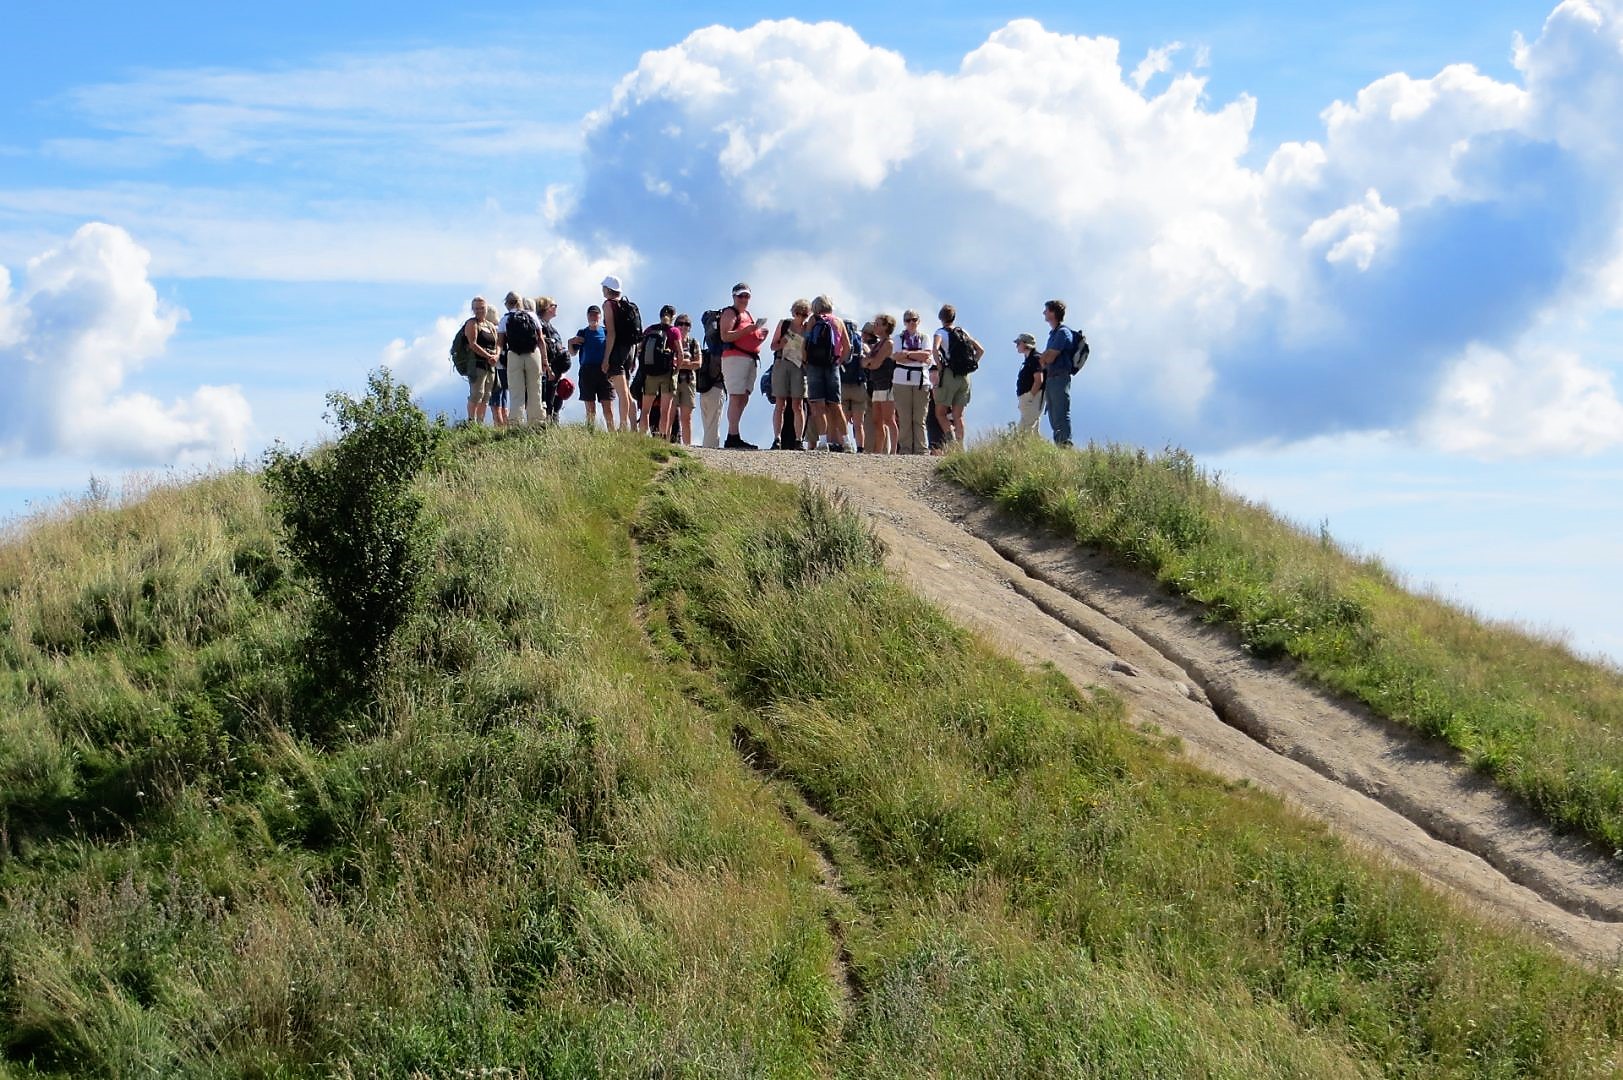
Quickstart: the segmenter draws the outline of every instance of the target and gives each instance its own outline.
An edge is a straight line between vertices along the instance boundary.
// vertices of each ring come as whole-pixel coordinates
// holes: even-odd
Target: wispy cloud
[[[444,160],[448,168],[472,159],[519,159],[568,147],[579,137],[574,116],[544,118],[536,103],[559,79],[539,69],[523,79],[524,94],[515,94],[514,72],[525,70],[519,57],[506,50],[445,48],[360,56],[341,56],[308,65],[250,71],[206,68],[137,73],[129,78],[77,88],[65,97],[67,110],[108,136],[73,136],[48,141],[45,151],[83,163],[152,164],[172,156],[191,154],[214,160],[302,160],[337,157],[349,162]]]

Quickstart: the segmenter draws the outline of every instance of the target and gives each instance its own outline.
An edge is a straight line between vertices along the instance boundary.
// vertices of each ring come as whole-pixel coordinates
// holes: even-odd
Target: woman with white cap
[[[626,315],[636,311],[635,305],[623,297],[620,278],[610,273],[601,282],[604,299],[603,312],[606,331],[604,373],[616,397],[619,431],[631,431],[632,401],[628,382],[632,353],[640,338],[640,327],[632,329]]]

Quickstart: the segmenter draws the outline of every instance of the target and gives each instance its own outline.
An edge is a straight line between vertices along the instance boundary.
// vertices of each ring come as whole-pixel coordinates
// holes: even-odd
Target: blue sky
[[[517,288],[560,295],[568,322],[606,268],[622,273],[643,304],[719,305],[730,281],[749,276],[769,308],[826,288],[855,313],[953,300],[998,359],[1013,332],[1036,328],[1042,299],[1065,294],[1096,346],[1079,388],[1079,427],[1097,437],[1191,446],[1240,490],[1337,535],[1485,613],[1569,633],[1577,646],[1623,659],[1623,577],[1611,569],[1623,553],[1623,412],[1613,388],[1623,360],[1623,133],[1623,9],[1616,0],[1487,3],[824,5],[810,27],[789,7],[619,4],[612,19],[578,6],[279,5],[230,13],[192,3],[10,10],[0,57],[0,358],[16,391],[0,409],[0,513],[19,513],[98,477],[202,468],[319,435],[322,396],[387,360],[433,404],[454,404],[442,339],[471,294]],[[970,418],[991,427],[1013,414],[996,362],[979,381]]]

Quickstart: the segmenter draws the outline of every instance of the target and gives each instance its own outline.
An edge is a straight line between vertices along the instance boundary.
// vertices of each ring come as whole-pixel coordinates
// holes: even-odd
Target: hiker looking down
[[[721,361],[725,346],[719,335],[720,310],[704,312],[701,317],[702,343],[700,347],[702,362],[695,380],[695,389],[699,399],[703,430],[703,446],[712,449],[721,448],[721,416],[727,400]]]
[[[579,356],[578,390],[585,405],[588,428],[594,425],[598,404],[602,406],[605,429],[612,431],[616,429],[612,404],[614,393],[605,373],[606,331],[602,324],[600,307],[592,304],[587,310],[587,326],[580,329],[568,343],[571,353]]]
[[[768,331],[748,311],[752,293],[747,283],[739,282],[732,290],[733,305],[722,310],[719,323],[719,336],[725,347],[722,356],[722,370],[728,401],[728,433],[724,448],[754,450],[756,446],[743,440],[739,433],[739,424],[758,374],[759,352],[765,343]]]
[[[484,297],[476,296],[471,302],[472,315],[463,325],[463,333],[471,356],[466,375],[469,385],[469,394],[467,402],[467,419],[475,423],[483,424],[499,357],[496,326],[490,319],[488,306]]]
[[[635,303],[623,295],[620,279],[613,274],[605,276],[601,284],[604,298],[603,311],[606,335],[604,369],[606,378],[614,391],[618,416],[618,428],[623,431],[630,430],[632,405],[628,379],[634,358],[633,353],[639,344],[643,330],[640,313]]]
[[[848,345],[840,367],[841,397],[842,408],[850,423],[856,452],[863,453],[872,443],[871,433],[872,427],[867,370],[861,366],[866,352],[866,340],[852,319],[844,319],[843,324],[846,330]]]
[[[546,363],[543,368],[543,403],[550,421],[556,423],[560,417],[563,401],[560,391],[561,381],[569,370],[571,353],[554,323],[558,310],[557,305],[551,297],[541,296],[534,299],[534,310],[541,322],[546,350]]]
[[[806,332],[810,324],[811,305],[806,299],[797,299],[792,303],[790,317],[779,322],[771,342],[774,359],[771,369],[770,391],[774,403],[773,432],[786,433],[774,440],[774,447],[788,450],[805,449],[805,411],[803,405],[806,394]],[[786,411],[792,415],[792,426],[786,427],[784,423]]]

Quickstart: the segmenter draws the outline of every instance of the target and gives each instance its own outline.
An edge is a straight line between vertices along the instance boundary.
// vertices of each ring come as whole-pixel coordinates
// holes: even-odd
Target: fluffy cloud
[[[1039,330],[1042,300],[1062,295],[1095,344],[1079,407],[1089,434],[1209,448],[1358,431],[1455,432],[1450,445],[1482,452],[1489,434],[1576,411],[1586,431],[1617,402],[1602,371],[1548,361],[1560,389],[1535,409],[1470,411],[1485,357],[1512,355],[1543,313],[1592,281],[1614,254],[1623,196],[1613,177],[1623,146],[1623,10],[1615,0],[1568,0],[1554,11],[1538,40],[1518,46],[1519,84],[1501,82],[1461,64],[1424,79],[1394,74],[1325,110],[1323,139],[1281,146],[1260,169],[1249,165],[1255,103],[1246,97],[1215,106],[1170,47],[1124,73],[1115,40],[1060,35],[1024,19],[995,32],[951,73],[919,72],[844,26],[786,21],[700,30],[675,47],[647,54],[589,123],[584,177],[559,222],[566,236],[587,248],[610,242],[636,248],[646,269],[631,285],[645,305],[700,290],[719,304],[730,281],[748,277],[770,313],[805,293],[830,289],[853,314],[954,300],[970,328],[996,349],[1020,330]],[[1008,413],[997,352],[976,393],[984,416]],[[1474,438],[1457,437],[1464,417],[1477,416]]]
[[[1490,457],[1593,453],[1618,443],[1623,429],[1623,405],[1618,399],[1612,377],[1606,372],[1587,366],[1570,353],[1528,349],[1515,357],[1475,345],[1450,369],[1433,412],[1420,425],[1428,440],[1443,450]]]
[[[203,385],[186,397],[164,402],[151,395],[123,389],[127,378],[162,353],[184,314],[161,303],[147,275],[148,255],[125,231],[102,223],[81,227],[66,243],[28,262],[21,287],[13,295],[9,276],[0,270],[0,367],[11,390],[0,405],[0,454],[60,454],[113,465],[192,465],[225,459],[245,449],[252,411],[236,388]]]

